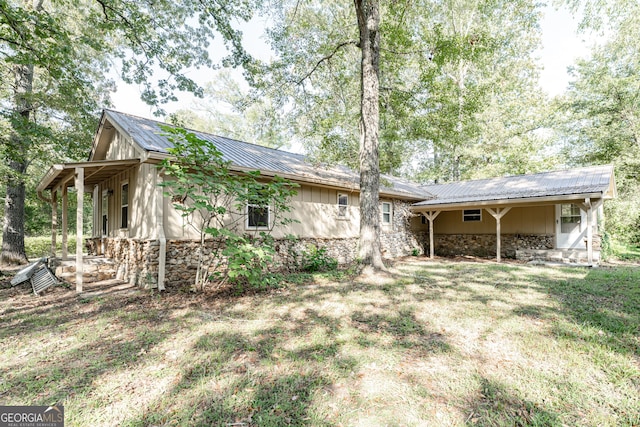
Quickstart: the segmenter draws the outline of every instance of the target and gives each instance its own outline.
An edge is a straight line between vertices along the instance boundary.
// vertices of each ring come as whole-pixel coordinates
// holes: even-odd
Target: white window
[[[128,228],[128,210],[129,198],[128,183],[123,183],[121,187],[121,228],[125,229]]]
[[[263,230],[269,229],[270,225],[270,211],[268,195],[265,192],[265,187],[259,186],[250,190],[254,193],[249,194],[246,213],[246,229]]]
[[[382,205],[382,223],[385,224],[391,224],[392,212],[392,210],[391,203],[387,202],[383,202]]]
[[[348,200],[348,195],[346,194],[340,194],[339,192],[338,197],[338,216],[341,217],[345,217],[347,212]]]
[[[581,217],[581,213],[580,209],[577,205],[573,204],[562,204],[560,212],[561,226],[561,233],[570,233],[575,230],[580,230]]]
[[[480,222],[482,219],[482,209],[470,209],[466,210],[463,210],[463,222]]]

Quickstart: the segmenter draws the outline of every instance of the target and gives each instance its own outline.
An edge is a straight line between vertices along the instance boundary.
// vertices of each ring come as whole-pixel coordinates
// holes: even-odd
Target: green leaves
[[[202,289],[208,281],[221,277],[239,286],[259,286],[265,276],[274,251],[270,234],[274,227],[292,222],[285,214],[291,210],[290,201],[295,194],[297,185],[277,176],[270,178],[263,177],[259,171],[238,172],[233,170],[231,162],[224,160],[223,154],[211,141],[200,138],[193,133],[183,129],[164,126],[164,130],[173,146],[168,150],[172,156],[163,160],[159,166],[166,177],[160,185],[164,188],[166,196],[171,198],[174,207],[199,235],[199,259],[195,287]],[[249,220],[250,211],[249,206],[263,208],[268,213],[266,223],[253,226]]]

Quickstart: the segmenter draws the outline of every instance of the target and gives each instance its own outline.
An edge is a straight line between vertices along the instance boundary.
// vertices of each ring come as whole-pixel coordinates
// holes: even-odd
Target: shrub
[[[32,236],[30,237],[25,237],[25,249],[27,257],[30,259],[34,258],[49,257],[51,249],[51,236]],[[76,246],[76,237],[69,235],[67,243],[68,254],[75,254]],[[59,257],[61,253],[62,247],[61,237],[58,235],[56,242],[56,252]]]
[[[313,245],[309,245],[307,250],[302,255],[302,268],[304,271],[311,272],[334,270],[337,268],[338,263],[336,259],[328,255],[326,248],[318,248]]]

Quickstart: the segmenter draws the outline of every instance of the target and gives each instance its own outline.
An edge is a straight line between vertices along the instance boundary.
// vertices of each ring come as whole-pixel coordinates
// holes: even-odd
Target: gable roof
[[[488,204],[500,202],[533,202],[543,199],[555,198],[559,200],[584,197],[605,198],[615,197],[616,192],[612,165],[602,165],[525,175],[503,177],[425,186],[425,190],[435,195],[435,198],[414,204],[415,207],[436,207],[461,205]]]
[[[338,165],[315,165],[307,161],[305,155],[288,152],[189,129],[199,138],[213,143],[223,154],[223,158],[232,163],[232,169],[241,170],[260,170],[265,176],[276,175],[293,180],[331,186],[353,190],[359,190],[359,174],[346,166]],[[150,157],[162,158],[169,155],[168,150],[172,146],[161,126],[172,126],[161,122],[110,110],[104,110],[102,123],[106,119],[129,135],[137,145],[150,154]],[[416,200],[422,200],[434,197],[420,185],[400,178],[387,175],[381,175],[380,193]]]

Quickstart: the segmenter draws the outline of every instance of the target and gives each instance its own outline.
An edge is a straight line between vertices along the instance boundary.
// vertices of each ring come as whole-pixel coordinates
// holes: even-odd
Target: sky
[[[540,75],[540,85],[549,95],[553,96],[561,94],[570,82],[567,68],[574,63],[577,58],[587,56],[589,49],[589,43],[576,33],[578,21],[565,9],[557,10],[551,6],[547,6],[541,24],[543,46],[538,55],[544,68]],[[148,118],[154,118],[151,108],[140,100],[140,89],[134,86],[119,83],[117,92],[112,95],[115,110]],[[244,31],[248,42],[247,48],[252,54],[260,56],[268,55],[268,47],[261,38],[260,33],[255,30]],[[171,113],[183,108],[188,108],[193,105],[194,97],[188,94],[181,93],[179,102],[169,104],[163,107],[167,112]],[[211,72],[202,70],[193,76],[200,84],[206,83],[211,77]],[[251,29],[260,28],[260,25],[250,25]]]

